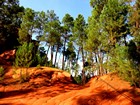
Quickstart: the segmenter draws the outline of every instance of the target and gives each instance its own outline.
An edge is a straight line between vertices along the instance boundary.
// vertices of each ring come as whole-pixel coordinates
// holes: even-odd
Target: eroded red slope
[[[101,77],[93,77],[85,86],[81,86],[73,83],[70,77],[70,76],[71,75],[66,72],[56,69],[44,67],[40,68],[30,68],[28,69],[30,77],[30,78],[29,82],[28,82],[21,84],[15,81],[18,77],[19,69],[16,68],[17,73],[13,72],[16,69],[14,68],[9,67],[6,74],[5,78],[3,82],[1,82],[0,89],[0,105],[140,105],[140,93],[139,89],[136,89],[130,86],[128,82],[123,81],[118,78],[116,74],[113,74],[105,75]]]

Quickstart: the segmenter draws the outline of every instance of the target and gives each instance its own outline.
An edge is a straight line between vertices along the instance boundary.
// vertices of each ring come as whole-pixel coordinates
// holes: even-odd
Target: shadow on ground
[[[12,91],[0,92],[0,99],[5,98],[17,96],[26,94],[34,91],[33,89],[26,89],[22,90],[14,90]]]
[[[125,101],[132,104],[130,105],[140,105],[140,99],[139,100],[135,100],[136,98],[140,98],[140,96],[140,95],[134,95],[134,93],[132,94],[133,89],[132,91],[126,89],[122,90],[116,91],[102,90],[94,93],[94,90],[92,94],[91,92],[91,95],[87,96],[80,96],[82,97],[78,98],[77,103],[77,105],[108,105],[110,104],[117,105],[117,103],[120,104],[122,103],[122,105],[124,104],[124,100],[127,100]],[[128,92],[130,95],[131,93],[131,97],[126,95],[125,93]]]

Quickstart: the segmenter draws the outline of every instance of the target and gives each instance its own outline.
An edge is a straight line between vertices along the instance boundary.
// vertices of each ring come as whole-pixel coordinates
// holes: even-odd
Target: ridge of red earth
[[[136,88],[130,86],[129,83],[122,80],[114,73],[112,73],[100,77],[98,76],[93,77],[87,84],[83,86],[75,84],[74,84],[70,74],[65,71],[60,70],[58,69],[46,67],[38,67],[28,68],[28,72],[30,77],[28,82],[22,83],[21,85],[18,81],[17,83],[18,78],[18,74],[21,69],[23,70],[23,74],[26,69],[27,68],[21,68],[7,67],[7,72],[6,72],[4,80],[0,82],[0,105],[110,105],[139,105],[140,103],[140,89]]]

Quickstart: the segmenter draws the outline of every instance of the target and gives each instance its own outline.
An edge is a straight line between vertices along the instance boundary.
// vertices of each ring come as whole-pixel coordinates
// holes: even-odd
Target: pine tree
[[[74,20],[72,16],[68,14],[67,14],[63,17],[62,22],[63,23],[62,30],[62,35],[63,45],[63,49],[62,54],[63,52],[62,63],[62,70],[64,70],[65,64],[64,60],[65,58],[66,44],[69,40],[71,36],[72,30],[74,24],[73,23]]]
[[[131,35],[134,36],[135,40],[137,43],[138,44],[140,45],[139,42],[140,44],[140,4],[139,0],[136,0],[134,5],[131,7],[130,12],[130,17],[129,21],[130,19],[131,31]]]
[[[39,66],[44,66],[48,65],[48,59],[46,55],[46,52],[44,47],[39,47],[39,49],[37,53],[36,54],[36,65]]]
[[[110,58],[112,57],[116,57],[116,55],[114,53],[115,46],[118,42],[121,46],[121,44],[125,44],[126,40],[125,40],[127,35],[129,31],[128,28],[127,19],[128,11],[128,7],[126,4],[126,0],[121,1],[117,0],[103,0],[102,2],[99,0],[100,1],[91,0],[91,6],[93,6],[92,16],[89,18],[88,32],[88,37],[86,45],[86,49],[89,51],[94,53],[94,55],[95,65],[96,63],[99,70],[99,75],[102,75],[107,72],[108,69],[106,69],[105,64],[107,67],[107,64]],[[124,42],[121,41],[124,39]]]
[[[23,13],[24,9],[24,8],[19,6],[19,0],[1,0],[0,3],[0,53],[5,50],[10,49],[12,49],[19,44],[17,39],[18,37],[18,28],[20,27],[21,21],[21,17]]]
[[[79,52],[81,52],[83,65],[82,73],[82,77],[83,81],[82,79],[83,84],[85,84],[85,73],[84,66],[85,60],[84,51],[84,47],[85,41],[87,37],[86,36],[85,27],[86,29],[86,23],[84,19],[83,15],[79,14],[77,18],[76,18],[74,22],[73,35],[73,40],[75,43],[79,48],[78,54],[77,55],[77,59],[79,55]]]
[[[137,0],[136,1],[134,5],[131,9],[130,12],[130,16],[129,20],[131,20],[129,22],[131,27],[130,28],[132,37],[134,38],[134,41],[137,47],[137,52],[139,56],[140,54],[140,2]],[[140,63],[140,60],[139,61]]]
[[[128,48],[129,58],[132,64],[133,64],[133,68],[135,68],[130,72],[132,72],[131,74],[133,75],[130,75],[134,77],[130,79],[132,81],[130,81],[132,84],[137,86],[140,87],[140,80],[139,82],[140,78],[139,79],[140,75],[140,58],[139,60],[140,56],[140,2],[137,0],[136,0],[134,6],[133,5],[130,9],[130,16],[129,20],[130,28],[131,33],[130,34],[133,38],[130,42],[128,46]]]
[[[35,28],[36,30],[35,31],[37,35],[36,36],[36,40],[41,41],[45,41],[44,37],[41,36],[45,36],[48,22],[48,18],[47,14],[43,11],[40,12],[36,12],[35,17],[36,18],[35,21]]]
[[[127,22],[128,6],[126,4],[125,0],[120,1],[118,0],[108,0],[107,4],[104,7],[102,11],[102,13],[100,17],[100,22],[102,23],[103,29],[102,31],[107,33],[105,34],[109,34],[105,37],[107,37],[109,42],[107,43],[111,46],[115,46],[116,43],[119,42],[122,37],[126,37],[127,33],[127,25],[126,21]]]
[[[27,8],[26,10],[25,8],[25,13],[22,18],[21,28],[19,30],[19,38],[18,39],[20,44],[24,44],[22,43],[26,42],[28,43],[32,41],[32,36],[35,31],[35,25],[34,20],[35,14],[34,10],[33,10],[29,8]]]
[[[76,52],[74,50],[73,42],[71,40],[69,43],[68,41],[68,46],[65,52],[65,56],[67,61],[67,68],[71,69],[70,70],[70,72],[72,68],[73,70],[73,68],[76,64]]]
[[[56,47],[57,51],[56,49],[56,54],[55,58],[56,56],[55,60],[57,57],[58,50],[61,44],[60,45],[61,41],[60,26],[60,22],[58,17],[54,12],[52,9],[51,11],[47,11],[47,15],[46,13],[48,19],[47,28],[46,27],[46,32],[43,37],[44,37],[46,41],[49,45],[48,49],[51,48],[51,64],[49,65],[53,66],[53,58],[54,54],[53,53],[55,50]]]
[[[105,56],[105,53],[104,53],[107,49],[106,50],[107,46],[107,43],[106,34],[103,30],[103,27],[101,22],[100,21],[100,17],[102,13],[105,3],[104,5],[101,1],[99,2],[92,0],[91,2],[91,6],[93,6],[94,7],[92,12],[92,16],[90,18],[89,16],[88,23],[87,33],[88,31],[87,37],[85,49],[94,55],[94,61],[92,65],[95,65],[96,66],[95,69],[98,73],[99,75],[103,75],[104,74],[103,67],[103,60]],[[105,2],[105,1],[106,0],[102,1]]]
[[[28,68],[29,67],[34,63],[35,59],[34,44],[33,43],[29,43],[25,42],[20,46],[19,46],[18,50],[16,52],[15,66],[18,67],[26,67],[27,69],[26,68],[25,78],[22,73],[23,72],[21,68],[20,74],[21,80],[22,81],[27,80],[28,74],[27,70]]]

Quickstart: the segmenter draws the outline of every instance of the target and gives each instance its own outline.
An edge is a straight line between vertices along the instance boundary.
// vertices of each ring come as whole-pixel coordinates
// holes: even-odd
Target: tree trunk
[[[85,73],[85,69],[84,64],[85,64],[84,53],[83,47],[81,48],[82,56],[83,67],[82,72],[82,85],[84,85],[86,81]]]
[[[103,75],[104,74],[103,69],[103,58],[101,53],[103,52],[99,52],[98,54],[99,64],[99,75]]]
[[[48,54],[50,47],[50,45],[49,44],[47,51],[46,56],[48,59]]]
[[[64,70],[65,64],[64,59],[64,55],[66,43],[66,37],[64,40],[64,46],[63,51],[62,64],[62,70]]]
[[[108,66],[109,56],[107,54],[106,66]],[[105,71],[106,75],[108,73],[108,69],[106,67]]]
[[[77,55],[76,62],[78,64],[79,55],[81,48],[79,47]]]
[[[98,64],[98,57],[96,52],[95,55],[96,67]],[[97,75],[100,75],[100,70],[97,70]]]
[[[53,66],[53,54],[54,46],[51,46],[51,66]]]
[[[58,51],[59,49],[59,45],[57,45],[56,53],[55,56],[55,60],[54,65],[56,68],[56,63]]]

